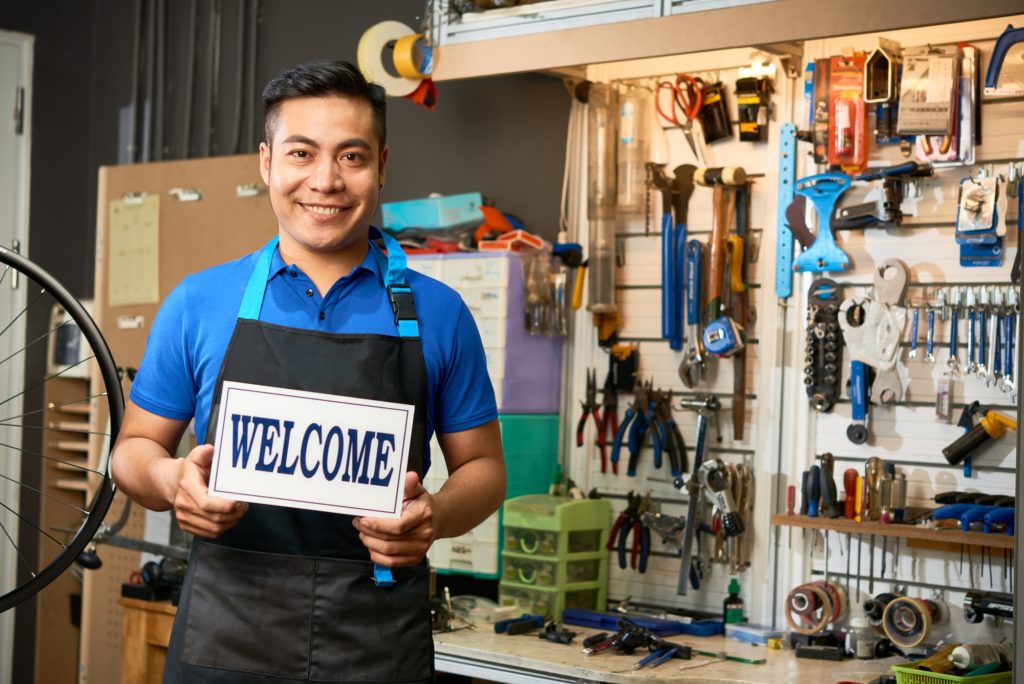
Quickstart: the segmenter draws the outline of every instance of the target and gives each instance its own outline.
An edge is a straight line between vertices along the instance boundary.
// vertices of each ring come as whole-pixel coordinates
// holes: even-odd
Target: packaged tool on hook
[[[840,165],[845,172],[852,173],[865,169],[867,160],[866,125],[867,121],[863,90],[865,55],[861,53],[855,53],[851,56],[832,56],[830,63],[830,97],[829,106],[831,125],[829,140],[828,161],[830,165]]]
[[[739,141],[754,142],[768,142],[768,127],[770,100],[773,89],[772,80],[766,76],[760,77],[746,77],[738,79],[736,83],[736,94],[739,124]]]
[[[724,84],[719,82],[705,84],[702,103],[699,115],[703,130],[705,143],[709,143],[724,139],[731,139],[732,133],[728,107],[725,99],[726,91]]]

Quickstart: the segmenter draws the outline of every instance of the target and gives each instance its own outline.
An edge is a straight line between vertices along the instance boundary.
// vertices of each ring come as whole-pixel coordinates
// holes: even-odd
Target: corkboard
[[[159,303],[110,307],[108,289],[110,208],[112,201],[150,194],[159,195],[159,293],[161,301],[187,275],[255,250],[276,233],[276,221],[260,178],[256,154],[206,159],[105,167],[99,170],[96,255],[95,316],[119,367],[138,367]],[[100,546],[103,568],[86,574],[83,591],[81,658],[81,682],[119,683],[122,609],[118,602],[121,584],[140,566],[140,553]],[[142,539],[146,512],[134,505],[129,521],[121,534]],[[123,506],[124,498],[119,493],[107,517],[107,523],[115,521]],[[89,458],[99,464],[104,449],[97,441]],[[202,198],[191,202],[178,199],[197,189]],[[107,418],[105,408],[100,406],[94,419],[103,425]],[[127,327],[128,320],[137,322],[139,327]],[[185,193],[171,193],[178,188]]]

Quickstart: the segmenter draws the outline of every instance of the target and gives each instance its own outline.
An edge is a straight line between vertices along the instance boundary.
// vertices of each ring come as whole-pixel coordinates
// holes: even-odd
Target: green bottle
[[[737,579],[733,577],[728,587],[728,597],[723,600],[723,619],[725,624],[733,624],[745,622],[744,611],[744,604],[743,599],[739,597],[740,589],[740,585]]]

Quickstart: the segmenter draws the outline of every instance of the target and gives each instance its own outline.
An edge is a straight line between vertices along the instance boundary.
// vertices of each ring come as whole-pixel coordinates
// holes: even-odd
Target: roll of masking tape
[[[377,83],[383,87],[387,95],[394,97],[404,97],[414,92],[419,85],[421,79],[407,78],[393,74],[386,68],[384,60],[385,50],[394,55],[394,46],[399,39],[416,34],[412,29],[398,21],[384,21],[370,27],[360,38],[357,48],[357,59],[360,69],[367,80]]]
[[[411,34],[398,39],[393,50],[393,57],[396,70],[402,77],[420,79],[428,77],[432,74],[434,54],[432,46],[427,42],[423,34]]]

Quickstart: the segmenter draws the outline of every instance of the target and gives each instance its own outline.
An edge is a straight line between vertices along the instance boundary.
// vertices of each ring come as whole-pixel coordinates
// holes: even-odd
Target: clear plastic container
[[[651,95],[647,90],[633,86],[620,96],[617,159],[617,190],[616,213],[621,214],[639,214],[644,211],[646,195],[646,175],[645,164],[648,159],[648,103]]]
[[[606,84],[594,84],[589,91],[588,146],[588,216],[589,226],[587,255],[588,263],[589,296],[587,310],[596,313],[611,313],[616,311],[614,284],[615,280],[615,208],[617,193],[615,156],[617,142],[616,127],[618,112],[616,91]]]
[[[864,659],[874,658],[875,632],[866,618],[857,616],[850,620],[846,638],[846,650],[857,658]]]

